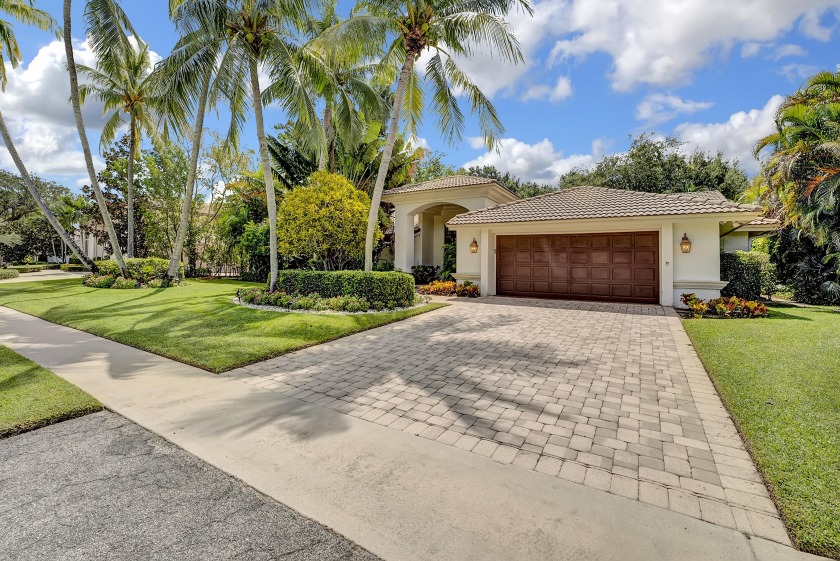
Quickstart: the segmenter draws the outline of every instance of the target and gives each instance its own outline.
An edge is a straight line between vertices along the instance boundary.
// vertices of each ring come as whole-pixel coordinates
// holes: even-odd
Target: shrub
[[[239,280],[246,282],[258,282],[263,283],[267,282],[269,274],[261,271],[243,271],[238,275]]]
[[[15,269],[0,269],[0,280],[10,279],[12,278],[16,278],[20,276],[20,272]]]
[[[769,312],[766,306],[760,302],[743,299],[734,296],[711,299],[705,302],[692,293],[681,295],[681,300],[692,312],[697,319],[704,317],[733,318],[752,318],[767,317]]]
[[[331,270],[347,269],[350,265],[363,259],[368,215],[371,202],[367,194],[341,175],[320,171],[311,174],[307,183],[286,193],[278,207],[277,214],[277,236],[278,250],[281,255],[298,260],[307,261],[320,268]],[[383,235],[378,227],[374,236],[374,245]]]
[[[92,288],[110,288],[116,280],[116,277],[112,275],[97,275],[92,273],[84,276],[82,281],[83,285]]]
[[[746,252],[738,251],[734,253],[721,253],[721,279],[730,283],[720,291],[723,296],[736,296],[744,299],[755,300],[764,295],[770,298],[775,291],[777,283],[774,266],[770,261],[768,253],[753,251]]]
[[[85,266],[78,264],[69,263],[67,264],[61,264],[59,268],[63,271],[77,272],[81,271],[85,271],[87,270]]]
[[[374,271],[384,272],[395,271],[394,261],[380,260],[375,263],[373,267]]]
[[[155,279],[166,279],[169,261],[162,258],[131,258],[125,260],[126,268],[126,278],[132,279],[142,284],[147,284]],[[100,275],[120,276],[120,272],[118,264],[115,260],[105,260],[97,263],[98,271]],[[183,278],[184,274],[184,267],[181,263],[179,266],[179,278]]]
[[[422,285],[428,284],[432,281],[437,278],[440,267],[429,265],[416,265],[412,267],[412,275],[414,278],[415,284]]]
[[[110,288],[115,289],[133,289],[138,288],[138,284],[136,280],[132,279],[127,279],[123,277],[117,277],[114,281]]]
[[[314,293],[309,295],[291,294],[280,291],[270,292],[261,288],[238,289],[237,295],[242,302],[255,305],[275,306],[281,308],[293,310],[300,310],[358,312],[374,309],[366,299],[352,296],[337,296],[326,298]],[[384,309],[384,306],[377,309]]]
[[[422,294],[447,296],[456,294],[456,281],[432,281],[431,283],[418,286],[416,290]]]
[[[169,282],[168,279],[154,279],[148,282],[144,285],[148,288],[165,288],[169,286]]]
[[[395,272],[333,271],[284,270],[278,273],[277,289],[288,294],[300,294],[304,295],[315,294],[328,298],[339,296],[350,296],[364,299],[374,307],[408,307],[414,304],[414,283],[411,276],[403,273]]]
[[[480,290],[479,286],[475,284],[470,281],[464,281],[462,284],[457,286],[456,291],[457,296],[462,297],[467,297],[474,298],[480,296]]]
[[[11,268],[15,269],[20,273],[28,273],[39,272],[45,270],[52,270],[59,269],[59,264],[38,263],[36,264],[27,264],[23,265],[13,266]]]

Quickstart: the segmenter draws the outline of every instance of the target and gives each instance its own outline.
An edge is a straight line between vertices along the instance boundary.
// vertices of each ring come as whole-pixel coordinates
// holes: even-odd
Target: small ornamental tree
[[[364,257],[365,238],[370,200],[367,194],[357,189],[343,176],[318,170],[311,176],[307,185],[296,188],[287,194],[278,209],[278,250],[281,255],[307,261],[312,268],[328,270],[342,270],[354,265],[360,265]],[[377,241],[383,235],[377,228],[376,237]]]

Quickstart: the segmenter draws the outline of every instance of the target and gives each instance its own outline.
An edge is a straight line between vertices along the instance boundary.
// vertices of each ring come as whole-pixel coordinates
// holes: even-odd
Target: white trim
[[[452,273],[452,277],[458,282],[469,281],[478,283],[481,279],[481,274],[473,274],[463,273],[465,274],[457,273]]]
[[[720,290],[729,284],[729,281],[707,281],[676,281],[673,283],[674,289],[694,289],[692,288],[707,290]]]
[[[562,226],[580,226],[588,228],[581,231],[620,231],[628,229],[627,223],[647,222],[660,224],[665,221],[672,222],[707,222],[711,220],[719,220],[729,222],[734,218],[745,218],[751,215],[754,219],[761,215],[761,211],[741,211],[735,213],[682,214],[599,218],[553,220],[526,220],[514,222],[507,222],[456,224],[446,224],[450,230],[456,230],[462,228],[491,228],[500,233],[507,233],[507,229],[517,229],[527,233],[535,233],[547,228]],[[640,229],[634,226],[629,229]]]

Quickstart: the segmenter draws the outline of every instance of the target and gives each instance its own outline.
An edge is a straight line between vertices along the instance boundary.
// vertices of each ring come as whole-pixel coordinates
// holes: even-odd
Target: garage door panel
[[[499,294],[655,303],[659,300],[659,232],[613,233],[497,236],[497,290]]]

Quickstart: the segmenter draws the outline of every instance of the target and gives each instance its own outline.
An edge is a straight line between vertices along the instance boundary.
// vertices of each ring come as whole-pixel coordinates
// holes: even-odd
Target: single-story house
[[[472,176],[456,175],[387,190],[382,199],[394,205],[394,268],[409,271],[414,264],[442,265],[445,231],[456,232],[456,280],[478,283],[483,295],[523,296],[679,305],[680,294],[692,292],[703,298],[718,297],[726,282],[720,280],[720,253],[748,249],[751,236],[761,235],[778,227],[774,220],[762,218],[762,207],[729,201],[718,191],[661,194],[588,186],[560,190],[522,200],[493,180]]]

